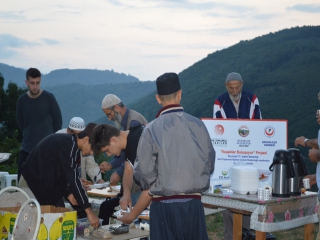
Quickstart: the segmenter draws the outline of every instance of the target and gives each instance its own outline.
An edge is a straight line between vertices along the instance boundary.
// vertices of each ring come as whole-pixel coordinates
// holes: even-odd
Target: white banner
[[[204,118],[202,120],[206,126],[210,135],[216,154],[215,168],[214,172],[211,176],[211,179],[224,179],[229,178],[229,169],[233,164],[242,163],[258,168],[260,173],[269,173],[269,166],[271,165],[275,151],[279,149],[287,149],[287,120],[251,120],[219,119],[210,119]]]

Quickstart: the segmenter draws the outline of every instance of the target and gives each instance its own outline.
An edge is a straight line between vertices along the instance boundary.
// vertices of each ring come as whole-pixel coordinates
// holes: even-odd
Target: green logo
[[[74,221],[70,220],[66,220],[68,221],[63,222],[62,229],[62,240],[73,240],[74,238],[74,225],[75,227]]]

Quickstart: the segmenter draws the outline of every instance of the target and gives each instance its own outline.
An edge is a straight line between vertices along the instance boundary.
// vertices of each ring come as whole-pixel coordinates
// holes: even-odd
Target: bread
[[[305,193],[306,191],[306,189],[305,188],[301,188],[301,193]]]
[[[82,183],[85,185],[92,185],[94,184],[90,181],[86,181]]]

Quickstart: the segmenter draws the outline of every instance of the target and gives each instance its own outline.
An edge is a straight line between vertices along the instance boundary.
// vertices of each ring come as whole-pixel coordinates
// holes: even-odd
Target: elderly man
[[[139,113],[126,107],[121,101],[120,98],[113,94],[109,94],[104,97],[102,104],[102,109],[104,113],[105,113],[109,120],[113,121],[116,127],[126,131],[130,129],[141,125],[145,125],[149,122]],[[112,169],[118,167],[117,171],[112,174],[110,178],[110,184],[113,185],[117,184],[120,180],[120,179],[124,174],[125,150],[120,153],[121,154],[116,155],[110,163],[104,162],[100,164],[100,169],[104,172]],[[103,225],[109,224],[109,218],[113,213],[114,207],[118,206],[123,193],[121,191],[116,197],[106,201],[101,204],[99,212],[99,218],[103,219]],[[134,205],[141,192],[139,191],[131,195],[133,204]]]
[[[213,118],[224,118],[222,119],[230,118],[253,119],[260,119],[262,118],[258,99],[256,95],[252,93],[242,90],[243,85],[243,81],[241,75],[235,72],[233,72],[228,74],[225,83],[227,91],[216,99],[214,103],[213,110]]]
[[[81,162],[79,170],[81,178],[84,180],[86,179],[86,175],[88,175],[92,182],[102,183],[104,182],[101,176],[100,170],[98,165],[95,161],[93,155],[82,155],[81,153]],[[85,129],[85,124],[84,120],[80,117],[74,117],[70,120],[68,128],[65,128],[58,131],[56,133],[78,134]]]
[[[226,87],[227,91],[221,95],[215,100],[213,108],[213,118],[217,118],[226,119],[230,118],[241,119],[260,119],[262,118],[258,100],[257,96],[255,94],[242,90],[243,85],[243,81],[241,75],[235,72],[232,72],[227,75],[225,82]],[[232,213],[228,210],[223,211],[223,217],[225,230],[224,231],[224,236],[225,240],[233,239],[233,218]],[[251,237],[250,226],[250,216],[243,215],[243,237]],[[268,234],[268,239],[274,239],[272,235]]]
[[[109,120],[113,121],[116,127],[120,129],[125,131],[129,129],[130,127],[134,127],[140,125],[140,124],[145,125],[149,122],[139,113],[133,110],[128,108],[121,102],[120,98],[113,94],[109,94],[104,97],[102,104],[102,109],[104,113],[105,113]],[[101,163],[100,167],[103,172],[122,166],[118,170],[112,174],[110,178],[110,184],[117,184],[122,176],[123,176],[124,166],[123,164],[125,160],[123,151],[120,156],[116,156],[110,163],[106,162]]]

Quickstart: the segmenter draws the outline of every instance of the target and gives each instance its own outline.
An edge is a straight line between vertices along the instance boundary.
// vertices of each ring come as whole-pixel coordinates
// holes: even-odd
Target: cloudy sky
[[[312,25],[320,25],[320,5],[319,0],[271,0],[267,1],[247,0],[240,1],[230,0],[219,0],[215,1],[203,0],[57,0],[53,1],[33,0],[16,1],[12,0],[0,0],[0,62],[13,66],[26,69],[30,67],[37,67],[44,73],[63,68],[76,69],[80,68],[104,70],[113,70],[117,72],[133,75],[141,80],[154,80],[164,72],[172,71],[178,73],[215,51],[223,49],[235,44],[242,40],[249,40],[262,35],[297,26]]]

